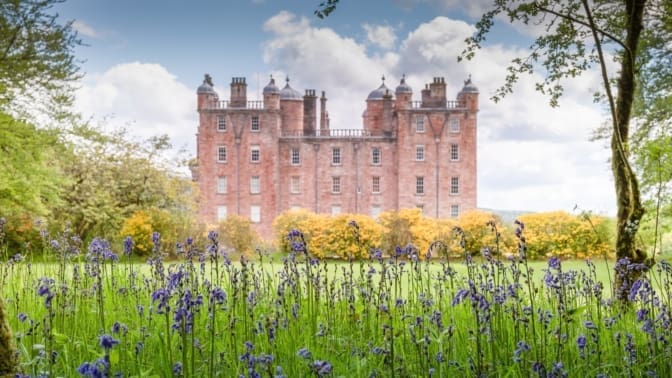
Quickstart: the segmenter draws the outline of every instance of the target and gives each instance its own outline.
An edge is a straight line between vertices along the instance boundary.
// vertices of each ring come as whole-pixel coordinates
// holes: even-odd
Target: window
[[[341,212],[341,206],[339,205],[332,205],[331,208],[331,215],[334,216],[339,215]]]
[[[217,131],[223,132],[226,131],[227,126],[226,123],[226,116],[222,115],[221,115],[217,117]]]
[[[226,146],[218,146],[217,153],[217,162],[226,162],[227,160],[227,151]]]
[[[294,165],[300,165],[300,152],[299,148],[292,148],[291,151],[291,164]]]
[[[300,176],[292,176],[290,180],[290,192],[294,194],[300,193],[301,191],[301,183]]]
[[[419,209],[422,215],[425,215],[424,210],[424,204],[416,204],[416,208]]]
[[[457,218],[459,215],[459,205],[453,204],[455,205],[451,205],[450,214],[451,217],[453,218]]]
[[[380,178],[379,176],[376,176],[372,177],[372,193],[380,193]]]
[[[423,195],[424,193],[424,177],[422,176],[417,176],[416,179],[416,194],[419,195]]]
[[[381,212],[381,206],[379,205],[372,205],[371,208],[370,214],[373,219],[378,218]]]
[[[259,194],[260,192],[260,176],[251,176],[250,181],[250,193],[253,194]]]
[[[217,209],[217,220],[218,222],[226,219],[227,217],[227,207],[225,206],[218,206]]]
[[[258,146],[251,146],[250,152],[251,152],[250,158],[251,162],[255,163],[259,163],[260,161],[260,147]]]
[[[380,165],[381,163],[381,149],[378,147],[373,147],[372,152],[372,164],[375,165]]]
[[[458,161],[459,159],[459,145],[457,144],[451,144],[450,147],[450,160],[453,161]]]
[[[451,177],[451,182],[450,193],[453,194],[459,194],[459,177]]]
[[[335,177],[332,177],[332,193],[336,194],[341,193],[341,177],[337,176],[333,176]]]
[[[458,133],[460,130],[460,124],[459,119],[451,119],[450,126],[450,132],[453,133]]]
[[[217,176],[217,181],[216,192],[219,194],[226,194],[227,192],[227,176],[219,176],[218,178]]]
[[[260,206],[256,205],[252,205],[250,208],[250,218],[251,222],[255,223],[259,223],[261,220],[261,215]]]
[[[425,132],[424,117],[425,116],[417,116],[416,119],[416,132],[419,133],[423,133]]]
[[[252,116],[251,119],[251,131],[256,132],[260,131],[260,127],[259,116]]]
[[[335,165],[340,165],[341,163],[341,150],[339,147],[336,147],[332,148],[332,164]]]
[[[418,161],[424,161],[425,159],[425,152],[424,145],[416,145],[416,155],[415,160]]]

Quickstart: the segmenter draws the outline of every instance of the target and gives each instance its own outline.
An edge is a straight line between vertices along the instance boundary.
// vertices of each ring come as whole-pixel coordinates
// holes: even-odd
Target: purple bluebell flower
[[[172,370],[174,375],[177,376],[181,376],[183,371],[183,366],[181,362],[177,362],[173,365]]]
[[[115,339],[111,336],[107,334],[106,334],[99,336],[99,343],[102,348],[107,351],[109,351],[114,345],[119,344],[119,340]]]
[[[557,270],[560,270],[561,268],[561,262],[560,258],[553,256],[555,257],[551,257],[548,261],[548,264],[549,268]]]
[[[133,246],[134,244],[131,236],[126,236],[126,237],[124,240],[124,255],[129,256],[131,255],[133,248]]]
[[[27,314],[23,313],[19,313],[17,316],[19,321],[21,322],[25,322],[28,318]]]
[[[331,374],[332,370],[332,366],[329,362],[321,360],[315,360],[312,364],[312,371],[319,377],[327,376],[327,375]]]
[[[297,356],[298,356],[304,359],[311,359],[312,357],[312,353],[306,348],[302,348],[297,351]]]

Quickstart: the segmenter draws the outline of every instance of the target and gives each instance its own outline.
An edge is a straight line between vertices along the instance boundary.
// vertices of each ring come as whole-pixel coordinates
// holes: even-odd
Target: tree
[[[65,0],[3,0],[0,4],[0,108],[22,118],[40,111],[50,115],[50,122],[64,116],[63,112],[72,102],[72,84],[80,78],[79,70],[73,49],[81,43],[72,27],[72,22],[58,23],[58,15],[51,12],[53,6]],[[43,106],[41,110],[36,108],[38,104]]]
[[[49,215],[51,207],[58,205],[60,201],[60,186],[66,179],[55,162],[63,147],[56,132],[38,129],[30,124],[16,120],[7,114],[0,112],[0,168],[0,207],[5,217],[27,216],[32,217]]]

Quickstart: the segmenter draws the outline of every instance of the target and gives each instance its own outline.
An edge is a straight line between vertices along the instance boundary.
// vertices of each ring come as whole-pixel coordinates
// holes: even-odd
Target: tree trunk
[[[621,69],[617,84],[618,88],[614,126],[611,140],[612,166],[617,202],[617,213],[616,256],[619,261],[616,266],[614,294],[618,299],[627,300],[632,285],[647,267],[646,260],[646,253],[636,249],[636,238],[640,220],[644,214],[644,209],[641,202],[639,184],[636,176],[632,170],[628,160],[629,154],[628,148],[629,126],[635,90],[635,60],[643,24],[643,16],[646,0],[625,0],[625,17],[627,32],[624,50],[621,57]]]
[[[4,302],[0,295],[0,377],[13,377],[18,371],[17,360],[13,343],[12,336],[7,319]]]

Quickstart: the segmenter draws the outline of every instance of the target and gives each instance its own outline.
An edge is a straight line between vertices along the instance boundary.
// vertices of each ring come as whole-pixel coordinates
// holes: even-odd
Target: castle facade
[[[330,129],[325,91],[318,97],[315,90],[309,89],[302,94],[291,87],[288,80],[281,90],[272,78],[263,91],[263,101],[248,101],[246,78],[234,77],[230,83],[230,99],[221,101],[213,88],[211,78],[207,75],[197,90],[197,108],[200,118],[197,136],[197,164],[192,167],[193,178],[198,182],[200,194],[200,218],[209,223],[221,221],[231,214],[237,214],[250,219],[259,233],[267,239],[272,236],[272,223],[276,216],[289,209],[303,208],[319,213],[363,213],[375,217],[383,211],[420,207],[425,216],[445,218],[458,216],[461,212],[476,208],[477,188],[477,132],[478,90],[468,78],[454,100],[447,100],[445,78],[437,77],[421,91],[421,100],[414,100],[412,88],[402,79],[393,92],[383,83],[367,96],[362,129]]]

